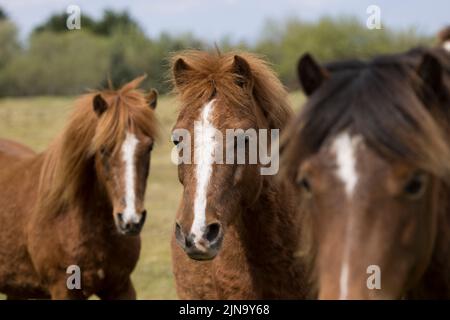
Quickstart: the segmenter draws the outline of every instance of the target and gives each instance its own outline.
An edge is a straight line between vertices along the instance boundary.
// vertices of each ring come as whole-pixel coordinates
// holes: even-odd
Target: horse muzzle
[[[209,224],[205,229],[204,233],[201,235],[200,239],[196,239],[195,235],[191,233],[187,235],[182,230],[181,226],[177,221],[175,228],[175,237],[178,244],[185,252],[191,259],[196,260],[204,261],[205,260],[211,260],[215,258],[220,250],[222,246],[223,238],[223,234],[221,224],[217,222]]]
[[[134,236],[138,235],[141,231],[146,219],[146,217],[147,213],[145,209],[138,217],[140,217],[138,219],[134,219],[126,218],[123,213],[118,213],[117,216],[116,225],[118,229],[119,232],[124,235]]]

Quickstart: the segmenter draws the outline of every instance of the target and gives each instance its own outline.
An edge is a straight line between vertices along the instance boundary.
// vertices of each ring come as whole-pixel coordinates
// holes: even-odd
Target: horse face
[[[151,138],[127,131],[126,137],[117,152],[112,153],[106,149],[102,149],[98,151],[96,156],[97,170],[113,206],[114,219],[119,232],[123,234],[131,235],[135,235],[139,233],[145,221],[146,215],[146,211],[144,208],[144,200],[147,178],[149,173],[150,155],[153,143]]]
[[[320,299],[335,299],[400,298],[423,273],[430,259],[436,234],[437,223],[436,192],[438,187],[437,180],[415,167],[381,157],[366,145],[362,137],[344,132],[334,137],[316,153],[301,163],[298,169],[297,183],[307,196],[305,202],[309,209],[311,240],[315,249],[315,268],[318,284]]]
[[[132,130],[128,129],[121,140],[118,145],[102,146],[96,153],[95,160],[97,173],[111,202],[113,209],[114,220],[117,228],[120,233],[126,235],[135,235],[139,234],[145,221],[146,215],[146,211],[144,208],[144,202],[147,178],[149,173],[151,153],[154,140],[136,127]],[[97,105],[100,103],[107,103],[94,100],[94,107],[100,118],[103,111],[107,109]],[[154,96],[153,104],[149,104],[153,109],[156,104],[156,92],[151,91]]]
[[[200,108],[189,116],[181,114],[175,129],[183,128],[188,129],[192,138],[190,142],[183,141],[184,144],[189,143],[192,151],[192,164],[181,163],[178,167],[179,179],[185,188],[175,227],[175,234],[177,242],[190,258],[198,260],[209,260],[214,258],[221,249],[223,241],[227,234],[235,231],[232,226],[239,221],[242,209],[252,204],[258,197],[262,184],[258,164],[237,164],[236,158],[239,146],[238,139],[243,138],[246,156],[248,158],[248,140],[236,134],[236,139],[227,139],[227,128],[247,130],[256,127],[255,121],[249,120],[232,108],[218,99],[213,99]],[[230,154],[230,149],[234,150],[235,157],[230,162],[225,156]],[[181,143],[176,136],[173,140],[179,147]],[[195,120],[196,126],[192,126]]]

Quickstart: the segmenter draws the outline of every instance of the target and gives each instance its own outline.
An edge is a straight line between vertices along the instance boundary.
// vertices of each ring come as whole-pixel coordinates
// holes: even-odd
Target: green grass
[[[146,207],[149,213],[146,223],[142,232],[142,252],[137,267],[132,276],[137,293],[139,299],[177,299],[171,267],[170,240],[173,229],[174,219],[182,189],[178,180],[176,166],[171,163],[170,156],[172,146],[170,139],[170,132],[176,118],[177,109],[176,100],[172,97],[166,96],[159,99],[157,110],[157,115],[161,125],[161,138],[157,143],[152,154],[152,161],[146,200]],[[36,97],[32,98],[9,98],[0,100],[0,137],[15,140],[25,144],[37,151],[43,151],[49,143],[63,127],[66,119],[71,110],[74,98],[70,97]],[[303,99],[302,94],[295,92],[290,97],[297,110]]]

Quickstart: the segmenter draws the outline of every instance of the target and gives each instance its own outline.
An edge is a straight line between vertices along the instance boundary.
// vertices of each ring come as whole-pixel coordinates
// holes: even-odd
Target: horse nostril
[[[128,218],[127,216],[122,213],[117,213],[116,222],[116,226],[118,229],[120,233],[127,235],[138,235],[142,229],[143,226],[146,218],[146,212],[144,209],[141,214],[142,215],[135,215],[134,214],[133,219]]]
[[[118,220],[118,225],[120,229],[124,231],[128,231],[130,228],[130,223],[126,223],[123,216],[123,213],[119,213],[117,214]]]
[[[175,237],[177,241],[183,248],[186,247],[186,243],[185,236],[182,230],[181,225],[177,222],[176,221],[175,232]]]
[[[182,229],[181,225],[177,222],[176,221],[175,232],[175,236],[177,241],[183,249],[189,249],[193,247],[194,245],[193,236],[192,234],[187,236],[185,234]]]
[[[140,227],[141,226],[145,223],[147,212],[146,210],[143,210],[141,214],[141,218],[139,222]]]
[[[220,233],[221,226],[220,223],[212,223],[207,226],[206,231],[204,237],[210,242],[214,242],[218,237]]]
[[[193,238],[192,236],[187,236],[189,237],[185,237],[185,245],[187,249],[188,247],[188,249],[192,247],[193,247],[194,243]]]

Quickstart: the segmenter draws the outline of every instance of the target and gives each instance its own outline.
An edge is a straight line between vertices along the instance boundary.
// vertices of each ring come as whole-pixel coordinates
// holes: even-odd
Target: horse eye
[[[417,173],[408,181],[403,190],[406,195],[410,197],[416,198],[420,197],[425,189],[426,181],[426,175],[422,173]]]
[[[178,145],[180,141],[178,136],[174,135],[172,135],[172,141],[175,146],[176,146]]]
[[[298,186],[302,188],[308,193],[310,194],[312,191],[310,183],[308,179],[304,177],[300,179],[299,180],[297,183]]]

